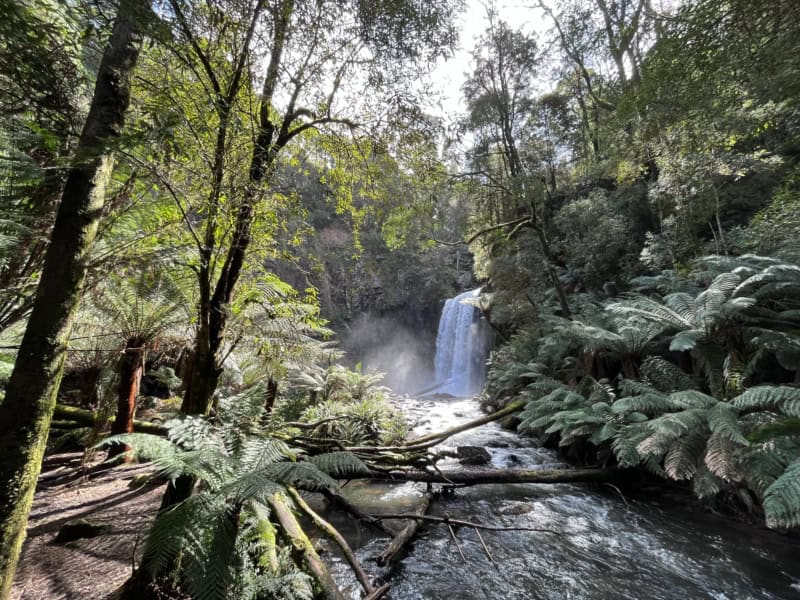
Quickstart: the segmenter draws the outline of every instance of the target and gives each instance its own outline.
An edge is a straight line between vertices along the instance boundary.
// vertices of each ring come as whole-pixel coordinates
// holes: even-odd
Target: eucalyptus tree
[[[547,172],[547,156],[554,157],[555,151],[537,152],[535,136],[527,137],[535,128],[530,126],[537,118],[549,122],[546,110],[536,110],[547,106],[546,101],[537,106],[535,99],[535,77],[543,59],[533,38],[521,32],[513,30],[490,11],[488,28],[473,56],[475,68],[463,86],[468,108],[467,127],[472,131],[475,142],[472,152],[472,171],[499,205],[500,210],[493,210],[499,222],[478,234],[501,228],[509,228],[509,239],[526,227],[533,230],[550,283],[556,292],[563,315],[567,317],[571,314],[563,285],[556,270],[556,260],[548,237],[546,200],[553,191],[549,186],[556,176]]]
[[[31,314],[0,409],[0,422],[4,423],[0,437],[0,599],[9,597],[48,434],[64,364],[66,347],[82,292],[86,271],[86,258],[91,250],[103,206],[106,186],[113,164],[113,142],[121,133],[129,100],[131,75],[138,57],[141,41],[140,20],[149,9],[145,2],[131,0],[122,2],[100,64],[93,97],[65,184]]]

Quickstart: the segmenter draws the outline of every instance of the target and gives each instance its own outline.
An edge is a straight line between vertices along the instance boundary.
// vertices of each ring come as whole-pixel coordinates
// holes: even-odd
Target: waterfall
[[[480,289],[468,291],[446,301],[440,319],[436,343],[435,366],[435,380],[439,385],[432,391],[460,396],[468,396],[479,392],[483,386],[485,375],[485,361],[489,351],[490,334],[487,324],[478,309],[464,300],[476,298],[480,294]]]

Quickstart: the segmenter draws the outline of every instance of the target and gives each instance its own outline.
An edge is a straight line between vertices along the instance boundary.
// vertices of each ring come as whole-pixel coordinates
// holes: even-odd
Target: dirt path
[[[63,454],[46,457],[30,516],[27,535],[12,594],[12,600],[43,600],[47,599],[92,600],[106,599],[130,576],[134,549],[160,504],[162,487],[152,485],[137,489],[127,487],[133,477],[148,470],[148,466],[130,466],[84,475],[78,471],[81,454]],[[64,523],[80,517],[109,527],[107,532],[94,538],[81,539],[62,545],[52,543]]]

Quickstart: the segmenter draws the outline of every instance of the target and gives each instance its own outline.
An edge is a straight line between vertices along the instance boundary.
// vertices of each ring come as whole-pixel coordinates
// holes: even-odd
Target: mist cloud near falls
[[[412,393],[433,384],[436,331],[415,331],[403,324],[397,318],[362,315],[352,323],[349,329],[340,332],[342,347],[347,353],[345,361],[352,366],[361,361],[363,371],[376,370],[386,374],[382,383],[397,393]]]

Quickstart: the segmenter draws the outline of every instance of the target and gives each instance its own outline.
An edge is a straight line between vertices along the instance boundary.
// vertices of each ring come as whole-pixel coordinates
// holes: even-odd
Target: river
[[[435,499],[430,513],[498,526],[521,526],[548,529],[555,533],[522,531],[481,532],[492,559],[490,560],[473,529],[457,529],[463,560],[445,524],[426,524],[405,558],[391,570],[378,568],[376,561],[389,539],[333,510],[326,515],[346,536],[371,575],[389,581],[393,600],[472,600],[585,599],[678,600],[708,598],[718,600],[778,599],[800,598],[800,563],[796,543],[786,537],[704,512],[691,512],[676,506],[674,500],[634,500],[622,497],[612,486],[505,484],[460,488],[451,497]],[[475,445],[489,448],[493,467],[563,467],[554,451],[530,446],[532,441],[492,423],[448,439],[444,446]],[[476,399],[405,399],[398,402],[419,434],[443,430],[481,415]],[[373,513],[406,512],[412,510],[424,488],[418,484],[383,484],[352,482],[343,487],[347,498]],[[361,591],[346,564],[332,552],[333,573],[348,598],[361,598]],[[456,461],[447,458],[440,467],[457,468]]]

